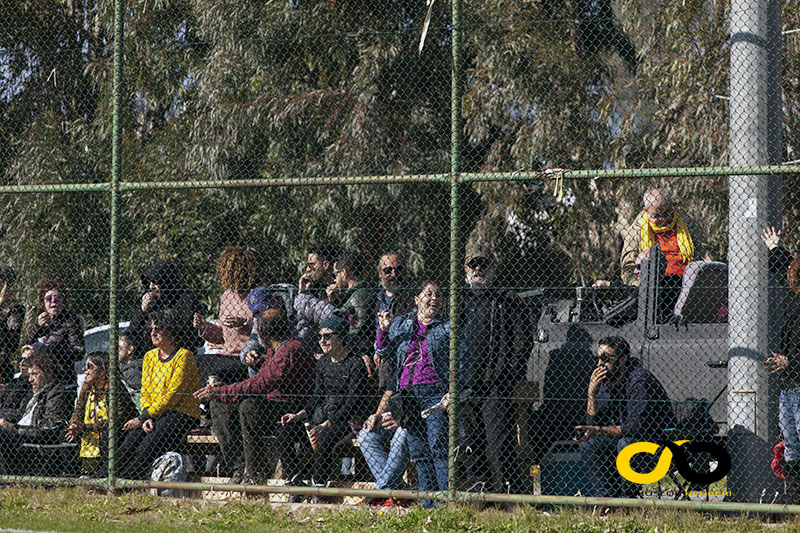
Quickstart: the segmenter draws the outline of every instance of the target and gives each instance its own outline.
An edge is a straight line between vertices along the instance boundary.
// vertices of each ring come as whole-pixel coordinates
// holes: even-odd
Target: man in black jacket
[[[465,345],[461,379],[463,394],[460,419],[462,423],[463,437],[460,443],[460,454],[468,488],[475,487],[490,492],[522,493],[530,492],[519,465],[514,408],[512,400],[516,385],[523,380],[527,358],[525,316],[521,300],[514,292],[493,286],[495,275],[495,261],[489,249],[475,246],[467,249],[465,260],[466,281],[469,289],[464,293],[462,311],[462,341]]]
[[[135,348],[132,358],[137,359],[153,348],[150,336],[150,314],[172,308],[176,321],[173,332],[179,345],[193,351],[203,343],[193,324],[195,312],[203,312],[200,304],[192,292],[184,286],[185,268],[181,260],[177,258],[157,260],[141,274],[142,284],[146,292],[142,297],[140,308],[131,320],[126,334]]]
[[[0,389],[0,427],[2,427],[2,420],[14,417],[19,410],[25,407],[33,394],[28,376],[28,362],[27,358],[33,353],[34,348],[27,344],[22,350],[22,355],[19,361],[20,372],[7,383],[2,385]]]
[[[59,442],[69,419],[75,402],[75,393],[66,389],[64,385],[54,381],[54,361],[48,353],[36,352],[28,358],[28,374],[33,392],[31,399],[16,413],[9,418],[0,420],[0,473],[20,473],[30,469],[30,465],[22,464],[22,445],[26,443],[51,444]]]

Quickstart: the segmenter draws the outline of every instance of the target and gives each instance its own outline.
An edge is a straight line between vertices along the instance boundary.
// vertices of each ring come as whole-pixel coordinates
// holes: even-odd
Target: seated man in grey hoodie
[[[292,328],[292,336],[310,346],[316,345],[316,334],[319,324],[338,311],[336,307],[329,303],[318,300],[308,293],[301,293],[296,286],[289,284],[274,284],[267,287],[261,286],[254,289],[249,293],[246,300],[248,306],[255,316],[266,309],[283,307]],[[255,376],[268,349],[259,342],[257,320],[254,320],[253,329],[249,339],[242,349],[240,356],[240,360],[249,367],[249,376]]]

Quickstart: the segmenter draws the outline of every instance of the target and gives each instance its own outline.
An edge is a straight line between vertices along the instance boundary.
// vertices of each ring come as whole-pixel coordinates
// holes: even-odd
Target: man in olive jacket
[[[373,292],[363,280],[364,262],[363,257],[357,252],[346,251],[339,255],[334,264],[334,281],[328,288],[328,298],[330,303],[334,304],[348,321],[350,325],[348,333],[351,347],[359,356],[372,358],[374,335],[372,328],[372,306],[371,301],[374,297]]]
[[[30,401],[7,419],[0,419],[0,473],[5,474],[25,473],[31,469],[32,464],[23,464],[24,450],[21,446],[26,443],[53,444],[60,441],[75,402],[75,393],[65,388],[63,384],[55,383],[54,364],[52,357],[47,352],[36,352],[28,358],[28,374],[33,393]]]

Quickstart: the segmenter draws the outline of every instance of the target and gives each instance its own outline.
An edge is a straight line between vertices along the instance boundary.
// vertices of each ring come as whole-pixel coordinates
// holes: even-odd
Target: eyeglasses
[[[473,270],[478,268],[482,269],[486,269],[491,264],[487,258],[482,257],[478,257],[473,259],[467,263],[467,266]]]
[[[391,274],[393,270],[394,271],[398,274],[402,274],[404,270],[404,268],[401,264],[397,266],[389,266],[382,268],[382,272],[386,275],[387,275]]]
[[[672,215],[672,210],[662,210],[649,214],[650,218],[655,219],[666,219],[671,217]]]
[[[330,341],[332,337],[337,334],[330,332],[328,333],[320,333],[319,336],[320,342],[325,342]]]

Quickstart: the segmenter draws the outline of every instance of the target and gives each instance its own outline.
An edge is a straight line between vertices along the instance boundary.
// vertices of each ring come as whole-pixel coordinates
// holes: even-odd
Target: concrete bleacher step
[[[232,501],[245,499],[249,496],[263,497],[266,495],[260,494],[254,494],[248,495],[242,492],[211,490],[200,491],[196,496],[202,499],[212,501]],[[355,481],[355,482],[346,481],[346,482],[329,483],[328,487],[363,489],[365,490],[374,489],[374,482]],[[218,485],[232,484],[231,479],[227,477],[205,476],[200,476],[199,482]],[[271,493],[268,495],[270,503],[287,503],[289,499],[289,495],[280,493]],[[352,505],[358,505],[362,503],[364,499],[363,497],[346,496],[341,503]],[[269,486],[286,486],[286,481],[282,479],[270,479],[265,484]]]

